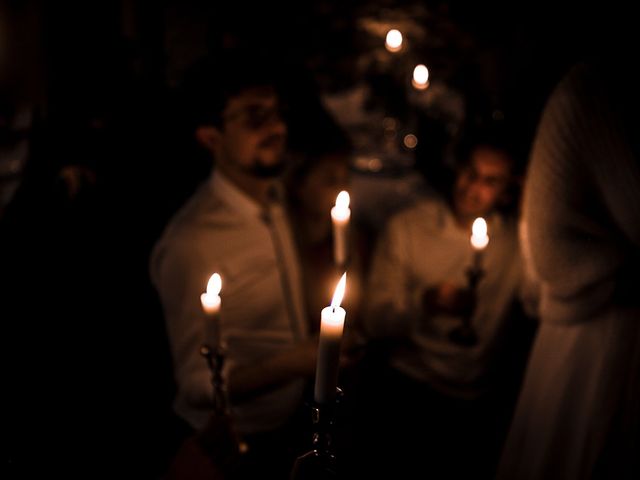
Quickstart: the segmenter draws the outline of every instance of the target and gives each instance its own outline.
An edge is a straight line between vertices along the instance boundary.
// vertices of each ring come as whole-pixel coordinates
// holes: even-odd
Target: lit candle
[[[349,207],[350,199],[348,192],[342,190],[337,196],[335,205],[331,210],[331,215],[333,226],[334,256],[334,263],[339,266],[344,266],[347,260],[348,244],[348,226],[351,212]]]
[[[475,253],[474,258],[474,268],[481,269],[481,263],[482,253],[489,243],[489,237],[487,233],[487,222],[481,217],[477,217],[473,223],[472,228],[472,233],[470,241]]]
[[[340,305],[344,296],[346,285],[346,271],[338,283],[330,306],[323,309],[321,313],[321,322],[317,361],[314,397],[315,401],[320,404],[325,404],[334,400],[336,392],[340,354],[340,345],[342,337],[346,312]]]
[[[412,81],[412,85],[417,89],[422,90],[426,89],[429,85],[429,72],[426,66],[421,63],[414,68]]]
[[[393,52],[398,52],[402,47],[403,37],[400,31],[396,29],[392,29],[387,32],[385,39],[385,47],[388,51]]]
[[[222,283],[220,275],[218,273],[214,273],[210,278],[207,284],[206,292],[202,293],[200,297],[202,308],[207,318],[207,322],[205,330],[207,333],[206,339],[211,338],[216,346],[219,345],[220,340],[219,336],[220,328],[220,315],[221,299],[219,295],[221,289]]]

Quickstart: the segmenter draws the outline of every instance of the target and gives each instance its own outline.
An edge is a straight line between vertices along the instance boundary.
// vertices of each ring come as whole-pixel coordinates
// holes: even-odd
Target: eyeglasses
[[[267,106],[259,105],[249,105],[234,112],[235,111],[230,112],[223,116],[223,118],[226,122],[233,121],[240,119],[243,125],[248,128],[253,130],[257,130],[273,122],[283,120],[284,116],[284,108],[280,105]]]

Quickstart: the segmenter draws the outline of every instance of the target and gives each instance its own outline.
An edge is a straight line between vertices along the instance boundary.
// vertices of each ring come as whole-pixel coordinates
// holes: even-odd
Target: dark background
[[[117,108],[132,110],[140,107],[145,98],[178,86],[187,67],[202,55],[222,47],[231,32],[246,42],[265,47],[306,67],[322,92],[340,90],[361,82],[374,82],[374,73],[400,75],[398,67],[420,62],[428,64],[432,77],[462,92],[473,110],[500,109],[529,135],[548,91],[568,65],[600,49],[616,49],[616,37],[633,24],[628,9],[613,1],[591,6],[553,2],[526,1],[518,2],[393,1],[389,0],[340,2],[318,1],[286,5],[281,1],[263,2],[152,1],[135,0],[78,2],[2,1],[3,77],[18,77],[16,90],[45,108],[50,118],[108,117]],[[400,54],[383,57],[384,34],[389,27],[403,30],[409,46]],[[377,103],[393,93],[377,85]],[[163,101],[163,96],[153,99],[152,103]]]

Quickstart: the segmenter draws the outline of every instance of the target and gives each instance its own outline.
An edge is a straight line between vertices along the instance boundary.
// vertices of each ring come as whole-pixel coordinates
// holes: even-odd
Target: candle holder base
[[[336,466],[336,461],[335,457],[328,456],[327,454],[318,450],[312,450],[297,458],[295,462],[291,473],[290,480],[325,480],[338,478],[338,472]]]

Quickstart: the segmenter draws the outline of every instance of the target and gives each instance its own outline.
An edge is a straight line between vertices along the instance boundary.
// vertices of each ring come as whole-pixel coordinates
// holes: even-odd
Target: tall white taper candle
[[[336,393],[340,354],[340,347],[343,331],[346,312],[340,305],[343,298],[346,286],[346,271],[338,283],[330,306],[323,309],[321,313],[321,323],[316,372],[314,399],[316,403],[326,404],[334,400]]]

